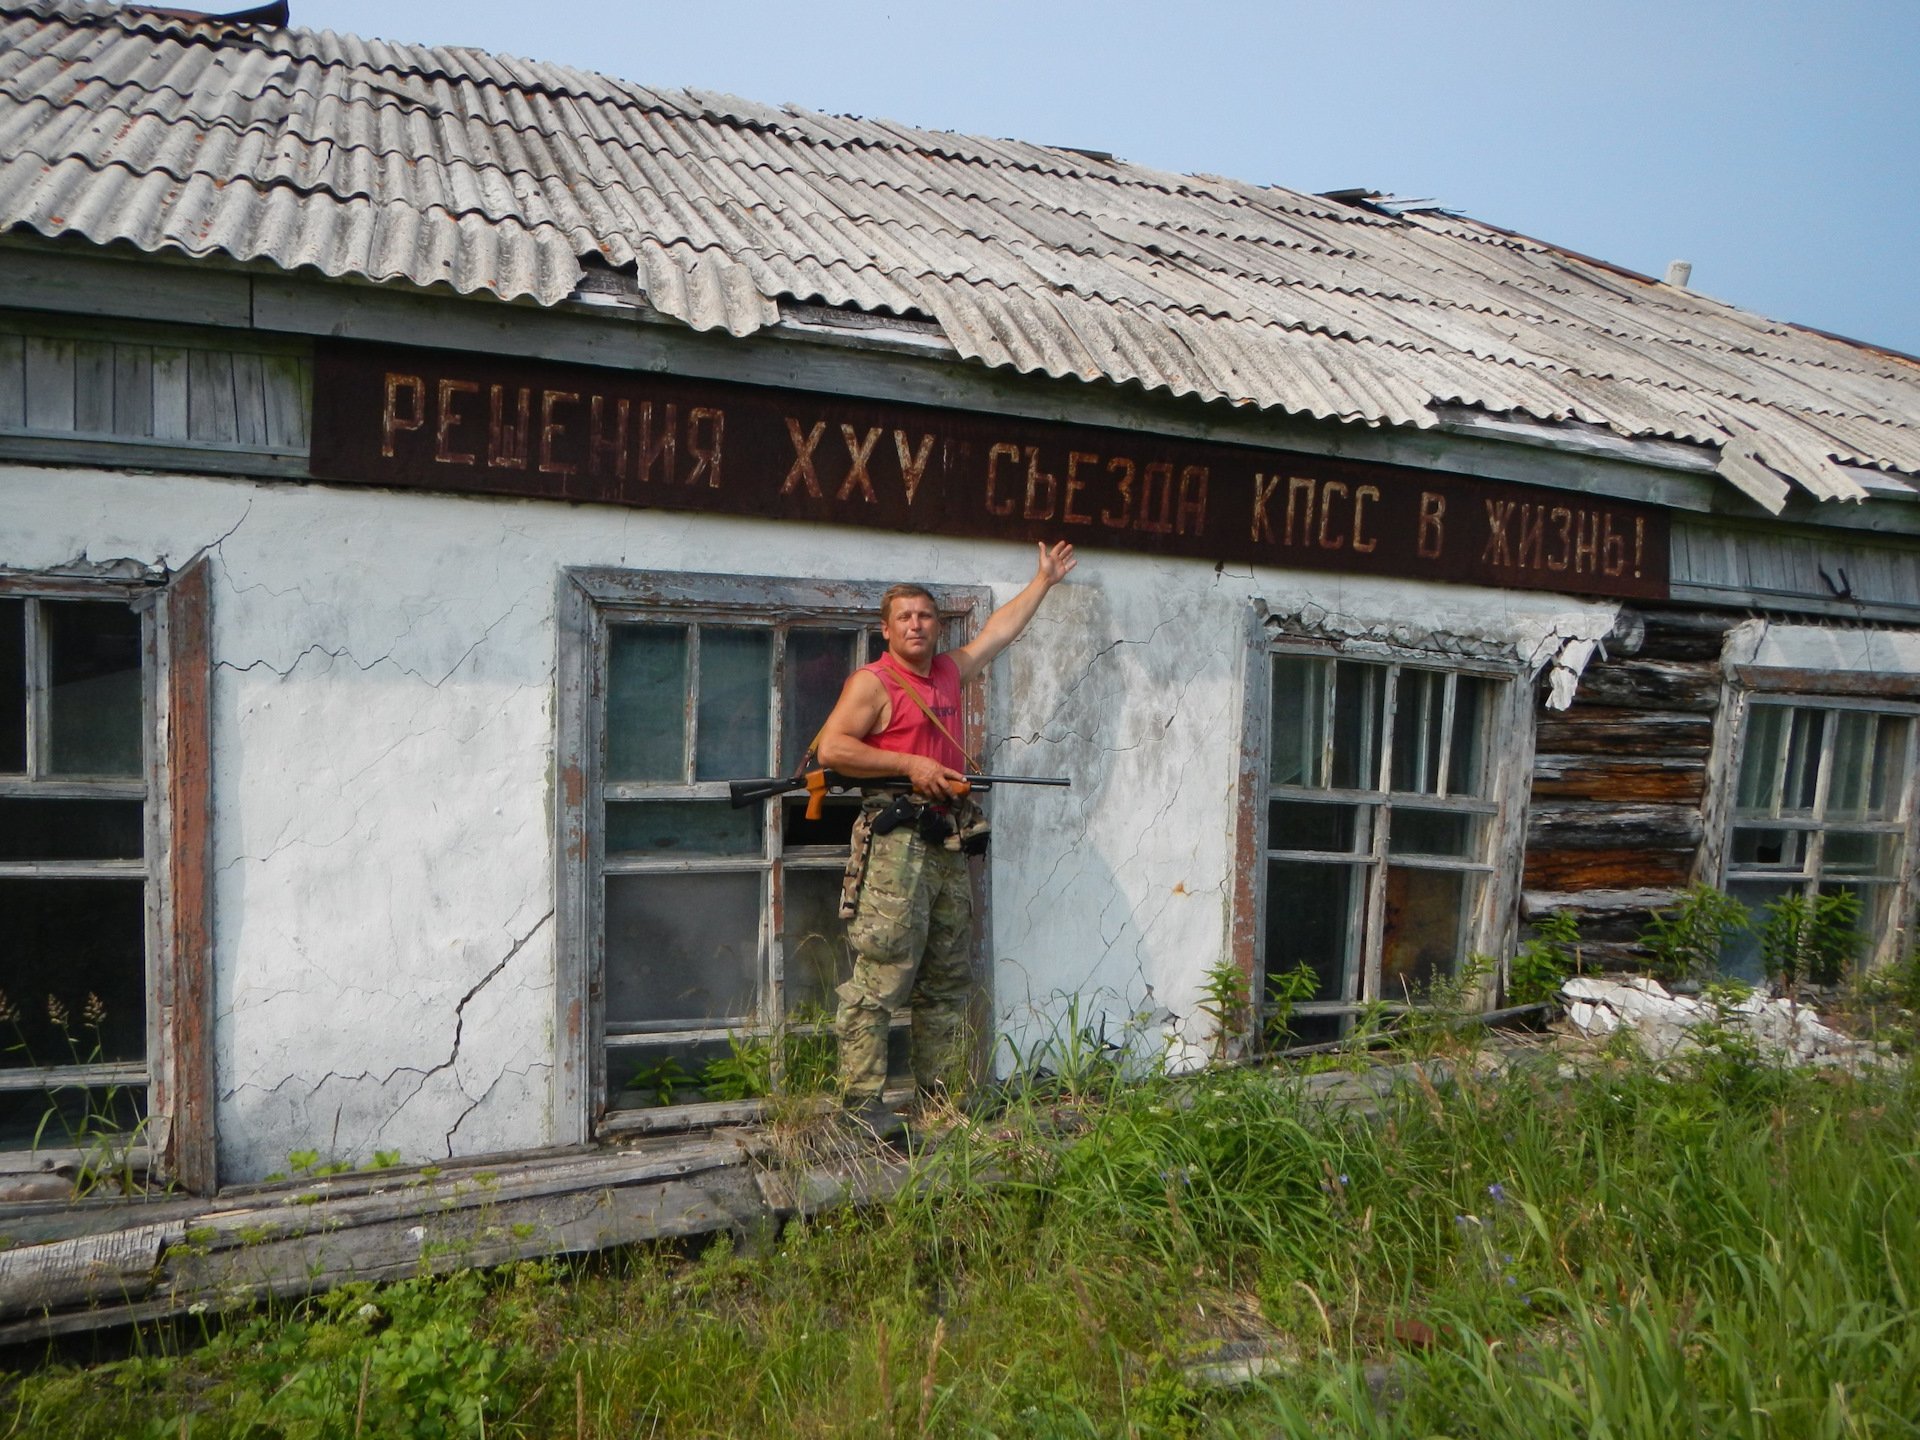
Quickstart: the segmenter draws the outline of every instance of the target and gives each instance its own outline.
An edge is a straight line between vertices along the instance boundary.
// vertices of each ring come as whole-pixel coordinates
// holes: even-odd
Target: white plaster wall
[[[985,584],[1004,600],[1032,575],[1026,547],[603,508],[218,479],[0,466],[0,565],[27,570],[124,558],[177,568],[204,550],[214,561],[216,1052],[222,1173],[237,1180],[283,1168],[288,1151],[311,1148],[358,1164],[379,1148],[417,1159],[537,1146],[549,1139],[554,953],[551,833],[556,593],[560,569],[577,565]],[[1072,791],[1003,794],[996,803],[992,956],[1005,1062],[1061,1029],[1072,1005],[1080,1022],[1156,1049],[1166,1032],[1195,1041],[1196,986],[1226,941],[1245,635],[1254,600],[1327,631],[1417,642],[1434,632],[1542,662],[1563,638],[1604,636],[1616,609],[1554,597],[1205,565],[1085,550],[1080,567],[994,674],[992,765],[1074,776]]]

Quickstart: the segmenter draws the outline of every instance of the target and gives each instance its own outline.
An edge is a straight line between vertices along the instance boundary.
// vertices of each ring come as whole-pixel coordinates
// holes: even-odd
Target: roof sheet
[[[759,104],[712,92],[656,89],[562,66],[469,50],[202,22],[90,0],[0,0],[0,225],[350,275],[556,303],[574,292],[591,262],[633,267],[653,306],[695,328],[744,335],[778,321],[781,299],[934,317],[962,356],[983,363],[1357,423],[1432,426],[1441,404],[1717,446],[1727,481],[1777,511],[1794,485],[1822,499],[1863,497],[1858,466],[1920,476],[1920,363],[1744,312],[1467,218],[1419,210],[1396,213],[1210,176],[1182,176],[1043,146]]]

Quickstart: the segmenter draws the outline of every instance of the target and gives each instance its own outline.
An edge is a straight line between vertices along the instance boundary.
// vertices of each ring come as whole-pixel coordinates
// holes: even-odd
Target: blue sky
[[[1171,5],[981,1],[928,5],[829,0],[726,4],[469,0],[293,0],[295,24],[419,42],[464,44],[580,65],[660,86],[690,85],[940,128],[1107,150],[1140,163],[1319,191],[1357,185],[1436,200],[1474,216],[1658,276],[1676,256],[1694,262],[1694,288],[1751,309],[1920,355],[1920,0],[1616,0],[1579,4],[1490,0]]]

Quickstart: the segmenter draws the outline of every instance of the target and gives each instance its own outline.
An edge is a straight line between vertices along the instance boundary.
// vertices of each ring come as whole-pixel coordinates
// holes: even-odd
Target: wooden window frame
[[[603,836],[596,816],[603,798],[605,665],[608,626],[622,621],[681,624],[830,625],[856,630],[875,626],[881,597],[892,582],[816,580],[719,574],[578,568],[562,572],[558,616],[558,735],[555,790],[557,934],[553,1135],[557,1144],[578,1144],[632,1130],[687,1128],[753,1118],[762,1102],[688,1104],[609,1115],[604,1036]],[[781,956],[777,942],[780,895],[763,893],[761,952],[773,985],[752,1028],[755,1033],[785,1033]],[[981,587],[929,586],[945,621],[945,640],[956,646],[977,634],[991,608],[991,593]],[[984,733],[987,679],[983,674],[965,689],[963,718],[969,734]],[[988,888],[984,868],[975,877],[975,972],[983,975]],[[644,785],[647,798],[724,796],[718,782],[692,785]],[[772,823],[766,850],[752,860],[726,862],[725,869],[776,871],[783,858]],[[619,870],[697,871],[701,861],[621,862]],[[679,1041],[712,1038],[706,1029],[673,1031]],[[771,717],[776,748],[781,727],[777,713]]]
[[[1527,668],[1519,663],[1367,641],[1334,641],[1278,631],[1258,606],[1249,622],[1243,677],[1242,733],[1235,822],[1236,867],[1230,924],[1230,954],[1256,996],[1257,1021],[1265,1019],[1267,869],[1270,858],[1302,857],[1364,864],[1369,878],[1364,956],[1358,970],[1359,992],[1350,998],[1301,1002],[1292,1009],[1297,1016],[1350,1016],[1375,1003],[1398,1004],[1378,994],[1382,895],[1389,861],[1427,869],[1465,870],[1485,876],[1474,901],[1462,951],[1507,956],[1515,941],[1533,747],[1532,689]],[[1455,861],[1432,857],[1394,859],[1384,853],[1387,827],[1373,825],[1370,850],[1350,856],[1269,850],[1268,802],[1284,794],[1270,782],[1272,658],[1279,653],[1463,674],[1501,682],[1489,715],[1486,797],[1481,799],[1418,797],[1389,790],[1341,791],[1300,789],[1300,797],[1391,807],[1395,802],[1421,809],[1471,813],[1485,817],[1484,862]],[[1382,776],[1390,776],[1393,707],[1383,708]],[[1506,979],[1504,957],[1497,975],[1489,976],[1476,999],[1489,1005]]]
[[[120,601],[141,615],[143,774],[139,781],[65,781],[31,773],[0,781],[0,795],[139,798],[144,806],[143,858],[134,862],[0,862],[0,875],[28,877],[55,873],[139,876],[146,882],[145,964],[146,1062],[98,1067],[49,1067],[78,1082],[141,1084],[148,1094],[145,1141],[130,1148],[127,1159],[135,1168],[194,1193],[211,1193],[217,1184],[212,1046],[211,683],[211,590],[209,566],[204,556],[164,581],[0,571],[0,596],[33,600]],[[86,1158],[68,1146],[7,1153],[0,1161],[12,1173],[48,1170]]]

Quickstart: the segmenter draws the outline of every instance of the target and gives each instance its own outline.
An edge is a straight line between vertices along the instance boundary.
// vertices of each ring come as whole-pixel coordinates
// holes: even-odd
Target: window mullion
[[[763,973],[767,977],[762,1000],[763,1021],[778,1029],[785,1013],[784,992],[784,952],[779,938],[785,931],[785,876],[782,864],[784,800],[777,796],[763,805],[763,845],[770,860],[763,942]],[[770,774],[780,773],[785,732],[785,653],[790,626],[777,624],[772,637],[769,714]],[[784,1046],[776,1040],[772,1048],[773,1079],[779,1084],[779,1057]]]
[[[30,596],[25,598],[25,644],[27,713],[26,718],[26,775],[29,780],[43,779],[50,771],[49,683],[50,679],[50,659],[47,633],[41,600]]]
[[[1780,819],[1784,806],[1785,785],[1791,761],[1796,711],[1788,708],[1784,713],[1773,780],[1770,794],[1768,811],[1770,818]]]
[[[1334,773],[1334,753],[1339,673],[1337,662],[1327,659],[1323,662],[1322,731],[1321,757],[1318,773],[1312,778],[1322,787],[1331,786]]]
[[[698,752],[698,699],[700,692],[701,625],[688,624],[687,688],[685,702],[683,777],[684,783],[693,783],[697,774],[696,759]]]
[[[1455,720],[1457,686],[1459,677],[1457,672],[1448,671],[1444,679],[1442,719],[1440,729],[1440,754],[1435,794],[1443,797],[1449,794],[1451,757],[1453,750],[1453,731]]]
[[[1359,999],[1367,1002],[1378,999],[1383,940],[1388,835],[1392,821],[1391,805],[1383,796],[1390,790],[1401,668],[1396,664],[1387,666],[1385,682],[1387,688],[1380,711],[1380,757],[1376,782],[1383,799],[1373,808],[1367,898],[1367,914],[1363,934]]]
[[[1809,848],[1805,863],[1808,878],[1807,893],[1809,900],[1816,895],[1824,858],[1826,815],[1832,781],[1832,772],[1838,747],[1839,726],[1836,713],[1828,711],[1823,715],[1821,751],[1819,755],[1812,815],[1816,827],[1809,833]]]

